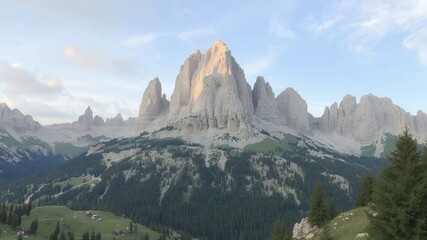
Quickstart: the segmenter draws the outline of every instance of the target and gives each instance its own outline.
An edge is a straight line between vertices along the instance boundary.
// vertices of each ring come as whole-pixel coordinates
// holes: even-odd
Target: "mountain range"
[[[205,52],[195,51],[183,64],[177,77],[175,88],[170,99],[163,93],[160,80],[156,78],[150,81],[142,97],[138,117],[124,120],[119,113],[115,118],[105,120],[94,115],[90,107],[74,122],[44,126],[17,110],[12,110],[5,104],[0,105],[0,179],[13,180],[8,184],[0,184],[0,200],[7,202],[31,201],[36,205],[65,205],[73,209],[99,209],[122,215],[149,226],[164,226],[209,239],[236,239],[244,232],[248,239],[266,239],[275,219],[284,217],[289,226],[303,218],[308,208],[311,191],[317,182],[323,182],[327,199],[341,211],[352,207],[360,186],[360,180],[367,171],[378,172],[384,164],[384,156],[393,149],[396,137],[407,126],[419,140],[427,137],[427,116],[420,111],[415,117],[393,103],[390,99],[366,95],[357,103],[356,98],[347,94],[339,104],[326,107],[322,117],[314,117],[308,112],[305,100],[293,88],[287,88],[276,97],[269,83],[262,77],[257,78],[253,88],[247,82],[243,71],[224,42],[217,41]],[[46,173],[30,176],[26,175],[51,168]]]

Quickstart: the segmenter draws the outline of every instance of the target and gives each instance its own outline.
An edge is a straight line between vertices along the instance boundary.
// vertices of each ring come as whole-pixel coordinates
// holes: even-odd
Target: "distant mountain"
[[[339,105],[335,103],[325,109],[324,114],[320,117],[313,117],[307,110],[307,103],[293,88],[287,88],[276,97],[269,83],[262,77],[257,77],[253,90],[246,80],[244,72],[237,62],[224,42],[218,40],[204,54],[197,50],[186,59],[177,76],[174,91],[169,101],[163,93],[160,80],[156,78],[149,83],[142,97],[138,117],[124,120],[119,113],[115,118],[105,120],[98,115],[94,116],[89,106],[76,122],[43,126],[28,115],[24,115],[17,109],[12,110],[5,104],[0,104],[0,127],[5,139],[10,137],[20,143],[29,138],[42,142],[45,147],[44,152],[54,155],[61,155],[60,159],[69,159],[87,150],[90,145],[110,139],[135,136],[143,132],[155,133],[154,137],[181,137],[189,141],[198,142],[206,146],[213,144],[227,144],[241,148],[248,144],[262,141],[265,137],[264,132],[281,140],[286,133],[309,138],[316,143],[337,152],[359,156],[368,156],[383,157],[390,151],[397,135],[407,126],[422,143],[427,137],[427,115],[420,110],[415,117],[393,103],[390,98],[379,98],[370,94],[362,97],[358,104],[352,95],[345,96]],[[19,162],[25,154],[13,154],[14,149],[24,149],[19,144],[12,147],[5,147],[3,140],[3,152],[0,156],[4,162]],[[232,141],[223,138],[223,134],[230,134]],[[167,132],[158,131],[166,128],[172,130]]]
[[[279,138],[284,134],[298,134],[306,136],[331,149],[344,153],[358,155],[366,155],[380,157],[385,155],[391,142],[407,126],[416,137],[423,142],[427,136],[427,115],[420,110],[415,117],[393,103],[390,98],[379,98],[370,94],[363,96],[358,104],[356,98],[350,95],[345,96],[339,105],[335,102],[331,107],[326,107],[323,116],[315,118],[307,110],[306,102],[293,88],[288,88],[275,97],[270,85],[262,77],[258,77],[253,90],[246,81],[244,73],[236,61],[225,43],[219,40],[203,54],[197,50],[184,62],[176,79],[175,87],[170,103],[162,93],[160,80],[157,78],[151,81],[144,93],[142,100],[136,129],[140,132],[146,131],[151,132],[166,127],[175,129],[175,136],[181,136],[189,140],[196,140],[208,145],[218,140],[220,136],[226,132],[235,137],[234,146],[244,146],[248,143],[260,141],[259,136],[260,131],[266,131]]]
[[[0,180],[11,180],[39,172],[56,166],[86,151],[89,147],[92,144],[118,137],[129,136],[133,133],[135,119],[130,118],[125,122],[119,113],[115,118],[104,120],[98,116],[93,117],[92,111],[89,106],[83,115],[79,117],[78,121],[72,123],[44,126],[36,121],[29,115],[24,115],[17,109],[12,110],[4,103],[0,105]]]

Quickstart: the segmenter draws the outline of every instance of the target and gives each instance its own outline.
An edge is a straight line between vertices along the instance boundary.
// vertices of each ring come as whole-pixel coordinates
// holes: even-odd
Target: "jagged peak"
[[[93,111],[91,110],[90,106],[88,106],[85,111],[85,114],[86,116],[94,114],[93,113]]]
[[[0,103],[0,109],[10,109],[9,106],[5,103]]]

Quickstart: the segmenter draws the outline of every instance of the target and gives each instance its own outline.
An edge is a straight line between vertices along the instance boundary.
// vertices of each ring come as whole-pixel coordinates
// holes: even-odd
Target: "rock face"
[[[259,76],[256,81],[252,92],[252,96],[254,108],[255,115],[260,118],[278,125],[284,125],[285,121],[284,118],[281,118],[276,101],[276,99],[271,87],[267,81],[266,83],[263,77]]]
[[[185,132],[196,132],[205,129],[213,128],[234,131],[245,129],[250,129],[251,117],[253,113],[253,106],[251,88],[245,79],[243,71],[232,56],[227,46],[219,40],[202,55],[199,50],[194,53],[186,60],[177,77],[174,91],[171,98],[169,119],[179,119],[181,130]]]
[[[333,132],[353,139],[363,144],[372,143],[373,140],[378,139],[385,133],[396,135],[400,134],[406,125],[416,137],[421,137],[427,136],[426,128],[427,118],[426,114],[419,112],[416,116],[412,116],[401,108],[393,103],[390,98],[380,98],[370,94],[362,96],[358,105],[355,97],[348,95],[344,97],[338,109],[335,102],[330,108],[326,107],[323,115],[319,120],[319,127],[321,131],[327,132]]]
[[[80,132],[87,132],[94,124],[93,113],[89,105],[85,111],[85,112],[83,115],[79,116],[78,121],[73,124],[74,129],[75,129]]]
[[[293,228],[292,235],[292,239],[299,240],[311,239],[314,235],[313,232],[315,232],[319,229],[316,227],[312,227],[308,221],[308,218],[303,218],[300,223],[296,223]]]
[[[281,115],[285,120],[286,124],[290,127],[300,131],[306,132],[310,131],[310,127],[309,114],[308,114],[306,101],[292,88],[287,88],[286,90],[280,93],[276,99],[279,111]]]
[[[148,86],[144,92],[140,106],[139,112],[139,116],[136,125],[138,131],[144,129],[145,124],[147,124],[155,119],[160,115],[168,113],[169,107],[169,103],[166,98],[164,94],[162,96],[162,90],[161,83],[157,77],[149,82]]]
[[[41,124],[36,121],[34,121],[32,117],[29,115],[23,115],[20,111],[16,109],[12,110],[4,103],[0,103],[0,128],[4,127],[8,127],[12,129],[17,132],[21,132],[32,131],[37,129],[41,127]]]
[[[114,118],[108,119],[106,120],[105,125],[115,127],[120,127],[125,125],[125,121],[124,121],[122,116],[119,112]]]
[[[103,125],[105,123],[103,118],[97,115],[94,117],[94,125],[99,126]]]

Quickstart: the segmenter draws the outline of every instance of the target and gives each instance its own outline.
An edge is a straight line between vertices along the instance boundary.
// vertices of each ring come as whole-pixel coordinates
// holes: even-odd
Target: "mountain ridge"
[[[326,106],[322,116],[316,117],[309,113],[306,101],[297,91],[289,87],[276,96],[267,80],[259,76],[252,88],[247,81],[243,70],[232,55],[227,45],[219,39],[203,53],[199,50],[194,51],[184,62],[176,78],[175,87],[169,100],[162,91],[161,81],[157,77],[149,82],[142,97],[138,117],[124,120],[119,113],[115,118],[105,120],[98,115],[94,116],[90,106],[75,122],[49,125],[44,126],[33,120],[30,115],[25,116],[17,110],[10,110],[6,104],[0,105],[0,127],[6,126],[10,135],[38,137],[53,147],[58,141],[86,147],[95,142],[80,140],[89,134],[93,138],[99,137],[112,138],[134,136],[144,131],[153,132],[163,128],[173,129],[168,134],[175,136],[181,135],[195,141],[203,140],[207,144],[222,138],[222,134],[229,133],[235,137],[234,146],[244,147],[246,144],[262,140],[261,132],[265,131],[280,139],[287,133],[304,135],[334,150],[350,154],[361,155],[361,147],[369,146],[375,149],[375,156],[379,157],[389,134],[396,136],[407,126],[415,136],[422,141],[427,138],[427,114],[419,110],[415,116],[392,102],[391,98],[382,98],[369,94],[362,96],[358,103],[355,96],[347,94],[338,105],[337,101],[330,106]]]

